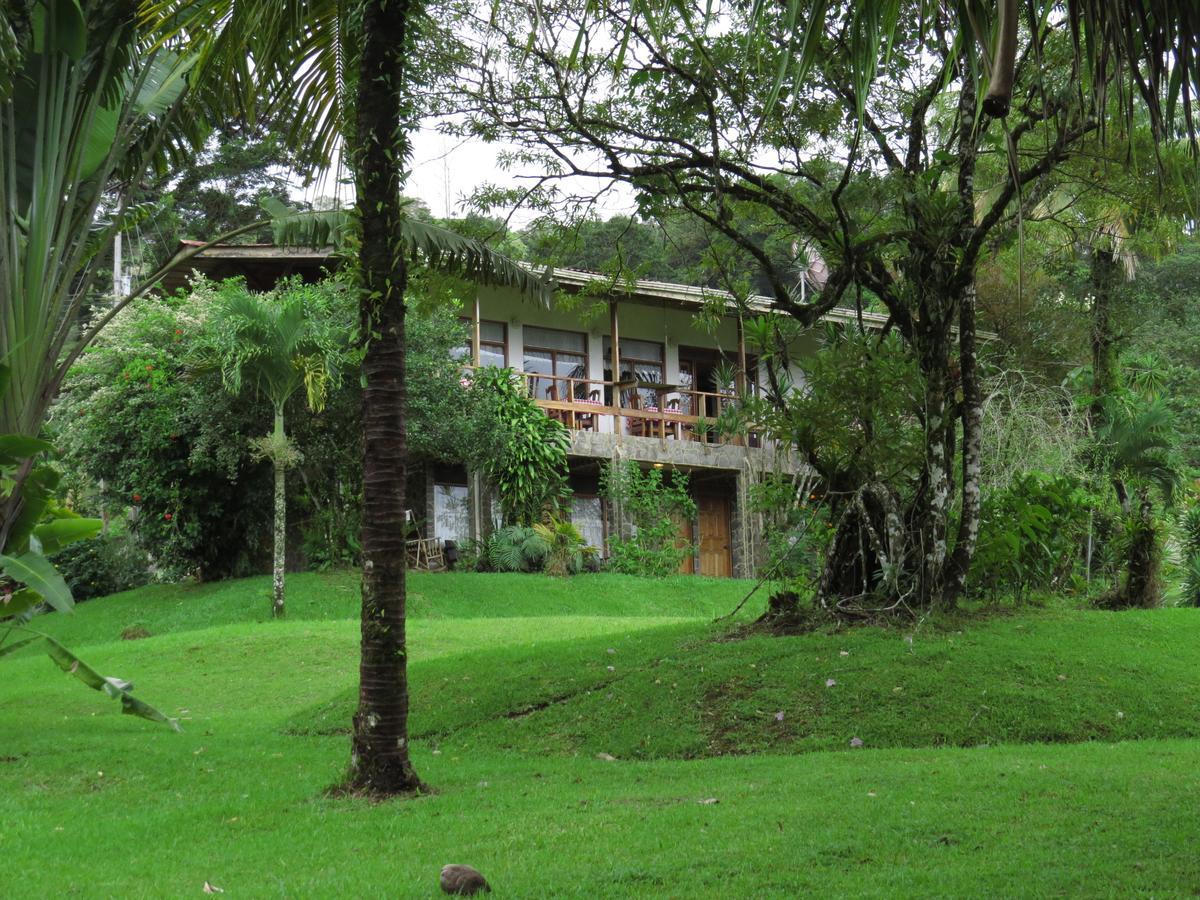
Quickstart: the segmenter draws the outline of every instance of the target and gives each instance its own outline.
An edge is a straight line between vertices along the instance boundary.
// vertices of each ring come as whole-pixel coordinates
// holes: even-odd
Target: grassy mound
[[[867,747],[926,747],[1200,736],[1200,711],[1194,702],[1200,662],[1193,649],[1200,640],[1200,617],[1188,609],[1116,614],[1073,611],[1046,612],[974,623],[966,630],[924,630],[914,635],[882,629],[861,629],[842,634],[724,641],[709,625],[695,624],[532,647],[512,647],[413,665],[413,734],[458,748],[499,747],[530,755],[607,753],[623,758],[656,759],[848,749],[856,737]],[[355,704],[352,689],[289,719],[291,733],[343,732]]]
[[[91,638],[86,657],[105,673],[135,679],[142,697],[185,719],[182,735],[127,717],[39,656],[6,657],[0,707],[0,821],[9,865],[0,873],[0,896],[196,897],[206,881],[233,896],[438,897],[437,872],[449,861],[479,866],[502,897],[665,897],[1186,895],[1200,887],[1200,811],[1186,798],[1199,789],[1196,740],[1120,740],[1197,731],[1190,697],[1200,666],[1193,659],[1200,615],[1191,609],[1119,614],[1047,611],[915,634],[864,628],[845,634],[721,641],[703,604],[725,602],[724,584],[705,601],[652,582],[581,579],[569,582],[573,595],[548,579],[461,579],[457,576],[413,580],[430,607],[412,622],[414,764],[437,793],[414,801],[373,804],[323,794],[345,772],[349,744],[343,735],[357,675],[357,625],[352,578],[317,576],[292,581],[293,615],[284,622],[257,622],[244,605],[267,606],[262,581],[109,598],[40,624]],[[1115,742],[957,749],[929,745],[1116,738]],[[787,756],[781,752],[846,747],[851,735],[865,741],[864,750]],[[629,615],[640,593],[659,600],[657,615]],[[120,641],[119,631],[139,621],[152,636]]]
[[[749,588],[749,582],[686,576],[664,579],[644,579],[607,573],[558,579],[528,574],[410,573],[408,577],[408,614],[413,619],[453,619],[562,616],[695,618],[708,619],[730,612]],[[197,585],[153,585],[81,604],[72,616],[52,616],[39,620],[39,625],[73,647],[117,641],[128,629],[139,629],[151,637],[236,623],[265,623],[271,621],[271,578],[267,576]],[[287,621],[348,621],[359,616],[359,575],[351,570],[322,573],[298,573],[287,576]]]

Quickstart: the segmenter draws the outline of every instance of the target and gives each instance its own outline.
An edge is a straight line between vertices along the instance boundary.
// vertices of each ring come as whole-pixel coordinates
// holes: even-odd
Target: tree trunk
[[[982,391],[979,383],[976,338],[976,291],[973,279],[960,302],[959,366],[961,390],[962,454],[962,495],[959,524],[946,596],[947,602],[955,602],[963,593],[976,547],[980,523],[982,493],[981,488],[982,466]]]
[[[362,331],[367,347],[363,363],[364,387],[362,405],[364,450],[363,485],[361,650],[359,702],[353,725],[352,752],[347,787],[353,791],[382,796],[418,791],[423,787],[410,761],[407,730],[408,702],[405,597],[404,512],[406,475],[404,297],[407,275],[403,244],[399,241],[401,168],[406,152],[402,106],[407,25],[418,4],[413,0],[366,0],[363,9],[363,30],[356,99],[355,169],[362,242],[360,254]]]
[[[286,544],[286,501],[285,497],[286,463],[283,452],[286,439],[284,428],[283,410],[281,406],[275,409],[274,418],[274,440],[276,451],[273,459],[274,481],[274,533],[273,556],[273,600],[272,613],[274,617],[283,617],[285,610],[285,566]]]
[[[1153,506],[1147,489],[1141,487],[1136,493],[1137,507],[1129,512],[1124,522],[1126,546],[1125,570],[1117,585],[1097,601],[1100,606],[1112,609],[1153,608],[1162,605],[1161,569],[1163,552],[1159,526],[1153,515]]]
[[[1091,261],[1092,305],[1091,314],[1091,337],[1093,370],[1092,389],[1092,401],[1089,412],[1090,424],[1094,432],[1102,422],[1104,398],[1112,396],[1118,388],[1119,372],[1117,341],[1112,322],[1112,308],[1119,275],[1119,262],[1112,251],[1093,247]]]
[[[921,475],[903,517],[889,516],[881,487],[869,484],[858,494],[857,507],[840,521],[817,597],[827,604],[850,591],[873,593],[875,611],[911,611],[954,604],[963,591],[977,539],[981,502],[981,393],[978,380],[976,341],[975,251],[969,251],[975,227],[975,174],[979,136],[976,126],[976,84],[967,65],[959,95],[957,215],[948,226],[938,208],[915,200],[907,206],[913,230],[907,253],[900,266],[914,301],[911,333],[906,336],[918,362],[923,382],[924,455]],[[951,546],[950,517],[957,489],[953,475],[959,421],[963,426],[962,490],[958,528]],[[958,326],[957,357],[953,331]],[[956,261],[952,248],[962,254]]]

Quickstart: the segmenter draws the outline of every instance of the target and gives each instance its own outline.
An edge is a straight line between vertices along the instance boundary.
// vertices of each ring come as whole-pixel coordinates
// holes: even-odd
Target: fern
[[[1190,606],[1200,606],[1200,503],[1190,507],[1184,514],[1182,520],[1184,560],[1184,604]]]
[[[517,525],[512,525],[500,529],[493,533],[487,541],[486,554],[489,563],[494,570],[504,572],[527,572],[539,570],[543,564],[549,548],[545,540],[531,528]]]

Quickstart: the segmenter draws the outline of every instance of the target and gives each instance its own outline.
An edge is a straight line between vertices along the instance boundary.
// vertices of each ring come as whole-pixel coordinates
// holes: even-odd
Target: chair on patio
[[[427,538],[423,537],[411,510],[406,510],[405,521],[406,542],[405,540],[406,562],[409,568],[434,570],[445,568],[444,550],[441,542],[435,538]]]
[[[664,422],[665,433],[677,440],[686,438],[691,429],[690,423],[684,422],[677,418],[681,413],[679,396],[666,399],[665,406],[667,417]]]
[[[561,409],[548,408],[545,411],[549,417],[570,427],[570,411]],[[546,400],[559,403],[560,399],[557,385],[553,382],[547,387]]]
[[[578,412],[576,415],[576,424],[579,430],[596,431],[596,412]],[[598,390],[593,390],[588,393],[587,400],[580,397],[575,400],[575,404],[585,404],[595,406],[600,406],[601,402],[600,398],[601,392]]]
[[[638,416],[628,418],[628,434],[636,436],[658,437],[659,420],[653,418]],[[644,413],[658,413],[658,408],[644,405],[640,391],[636,390],[631,391],[630,402],[630,409]]]

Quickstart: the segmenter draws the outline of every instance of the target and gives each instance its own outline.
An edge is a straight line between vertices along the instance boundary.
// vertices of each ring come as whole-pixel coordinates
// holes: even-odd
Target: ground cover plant
[[[459,574],[410,576],[414,761],[438,792],[403,804],[365,805],[323,793],[341,776],[356,674],[357,596],[352,573],[320,573],[292,579],[287,621],[270,621],[270,577],[190,587],[155,585],[81,605],[75,616],[45,619],[51,633],[88,640],[88,657],[109,670],[143,672],[139,691],[182,719],[183,734],[161,733],[112,710],[34,656],[9,659],[9,691],[0,709],[6,744],[0,770],[0,827],[13,862],[0,879],[5,896],[29,894],[29,872],[53,845],[55,865],[40,868],[35,892],[138,897],[196,895],[206,881],[234,895],[437,896],[437,871],[447,862],[470,862],[485,871],[498,896],[792,896],[807,891],[854,895],[1182,893],[1200,884],[1200,867],[1188,849],[1200,833],[1200,813],[1181,799],[1200,786],[1194,763],[1200,722],[1188,691],[1198,678],[1193,647],[1200,625],[1191,609],[1114,613],[1051,607],[970,622],[941,620],[915,631],[874,628],[783,638],[717,639],[710,619],[738,600],[745,582],[599,575],[565,581],[534,575]],[[140,621],[151,637],[121,641],[120,630]],[[142,844],[158,847],[154,867],[139,865]]]

